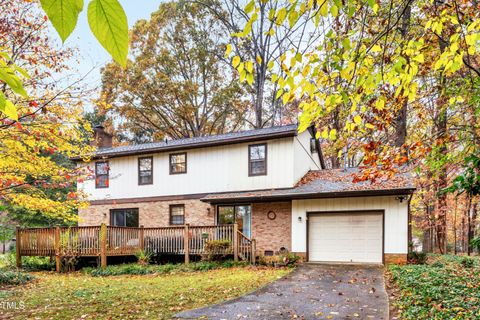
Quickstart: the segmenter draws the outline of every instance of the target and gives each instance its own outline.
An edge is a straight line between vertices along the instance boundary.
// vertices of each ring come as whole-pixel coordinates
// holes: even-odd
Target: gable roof
[[[212,203],[222,203],[236,201],[267,201],[318,198],[347,197],[363,196],[394,195],[412,194],[415,188],[409,174],[399,174],[388,180],[379,181],[374,183],[367,181],[354,183],[353,180],[354,174],[358,172],[358,168],[350,168],[346,169],[335,169],[308,171],[293,188],[252,191],[217,194],[209,194],[200,200]]]
[[[122,156],[146,154],[165,151],[172,151],[197,148],[232,144],[288,137],[292,137],[297,135],[297,125],[293,124],[291,125],[277,126],[273,127],[236,132],[224,134],[164,141],[115,147],[105,148],[100,148],[90,157],[94,159],[103,158],[109,158]],[[80,160],[82,157],[75,157],[74,160]]]

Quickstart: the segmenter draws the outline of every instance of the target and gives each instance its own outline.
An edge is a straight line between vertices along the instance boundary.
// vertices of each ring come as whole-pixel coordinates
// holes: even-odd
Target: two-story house
[[[96,129],[101,146],[90,162],[79,164],[89,166],[95,173],[95,178],[79,183],[78,188],[89,195],[90,206],[79,211],[80,226],[105,224],[120,226],[140,226],[151,227],[189,224],[193,225],[238,224],[241,233],[257,240],[257,253],[268,255],[285,249],[304,256],[309,261],[362,262],[374,263],[405,262],[408,248],[409,200],[414,188],[406,178],[402,177],[379,183],[352,183],[353,169],[321,170],[318,150],[319,144],[313,127],[299,134],[296,124],[211,136],[116,147],[111,147],[111,140],[101,127]]]

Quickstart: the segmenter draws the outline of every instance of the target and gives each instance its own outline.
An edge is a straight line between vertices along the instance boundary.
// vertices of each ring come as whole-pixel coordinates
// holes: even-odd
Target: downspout
[[[323,155],[323,154],[320,143],[319,144],[319,139],[316,138],[316,134],[317,132],[316,127],[312,124],[308,129],[312,137],[315,141],[315,148],[316,148],[319,159],[320,166],[322,170],[325,170],[326,168],[325,161]]]
[[[412,251],[413,247],[412,245],[411,247],[412,241],[412,229],[411,222],[412,224],[411,213],[411,209],[410,207],[413,194],[410,194],[408,201],[407,220],[408,220],[407,239],[407,253],[409,253]]]

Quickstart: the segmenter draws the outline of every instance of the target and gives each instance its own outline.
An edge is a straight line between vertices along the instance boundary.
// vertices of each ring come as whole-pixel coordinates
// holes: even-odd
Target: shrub
[[[55,262],[48,257],[30,256],[23,256],[22,259],[22,268],[29,271],[49,271],[55,269]],[[1,256],[0,266],[10,269],[15,268],[16,264],[16,256],[14,252],[10,252]]]
[[[202,256],[202,260],[209,261],[218,261],[224,258],[225,258],[226,255],[231,254],[231,242],[228,240],[210,240],[205,243],[204,250],[205,254]]]
[[[477,237],[471,240],[470,243],[473,248],[476,248],[479,253],[480,253],[480,236],[478,237]]]
[[[186,264],[176,264],[154,265],[127,264],[117,265],[111,265],[104,268],[84,268],[82,272],[95,276],[106,276],[129,275],[163,274],[181,272],[185,272],[206,271],[216,269],[249,265],[245,262],[226,261],[222,263],[217,262],[201,261],[201,262]]]
[[[18,285],[23,284],[30,281],[34,279],[34,277],[26,273],[16,271],[6,270],[0,270],[0,285]]]
[[[280,260],[284,265],[289,266],[295,266],[300,260],[301,262],[301,257],[293,253],[285,253],[280,255]]]
[[[426,253],[413,251],[411,252],[409,252],[407,256],[408,260],[409,263],[414,264],[419,264],[419,265],[427,263],[426,262],[428,257]]]
[[[431,266],[431,267],[440,268],[444,268],[444,264],[443,263],[439,261],[436,261],[432,263]]]
[[[469,257],[464,257],[460,260],[460,264],[465,268],[470,268],[474,267],[475,263],[475,260],[473,258]]]
[[[138,251],[135,255],[138,260],[138,264],[143,265],[147,265],[149,264],[152,257],[152,253],[145,251]]]

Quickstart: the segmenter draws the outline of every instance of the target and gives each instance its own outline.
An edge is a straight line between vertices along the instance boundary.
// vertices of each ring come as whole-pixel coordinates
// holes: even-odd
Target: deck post
[[[16,264],[17,268],[21,268],[22,264],[21,253],[21,244],[20,233],[20,229],[18,226],[16,229]]]
[[[60,253],[61,255],[60,248],[60,227],[57,226],[55,229],[55,241],[54,245],[55,251],[56,271],[56,272],[60,272],[61,270],[61,258]]]
[[[107,227],[105,223],[102,223],[100,229],[100,253],[101,267],[104,268],[107,266],[106,244],[107,236]]]
[[[189,262],[189,254],[190,250],[189,245],[189,224],[185,224],[184,237],[184,248],[185,260],[185,264],[188,264]]]
[[[257,240],[253,239],[251,241],[251,264],[255,265],[256,261],[256,241]]]
[[[139,246],[141,251],[143,252],[144,250],[144,226],[142,225],[140,226],[139,235]]]
[[[233,227],[233,247],[234,261],[238,261],[238,225],[236,222]]]

